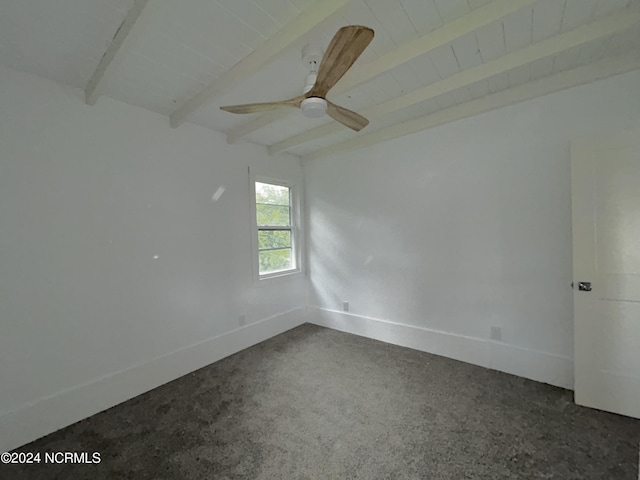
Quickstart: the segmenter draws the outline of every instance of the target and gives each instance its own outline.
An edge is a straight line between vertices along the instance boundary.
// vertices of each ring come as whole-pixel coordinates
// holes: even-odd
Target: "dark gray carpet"
[[[23,447],[19,451],[99,451],[103,461],[97,465],[0,465],[0,479],[321,479],[594,479],[637,480],[640,421],[576,406],[569,391],[452,360],[306,324]]]

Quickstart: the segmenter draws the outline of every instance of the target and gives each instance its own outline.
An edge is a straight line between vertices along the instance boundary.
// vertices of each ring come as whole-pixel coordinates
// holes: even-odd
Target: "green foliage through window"
[[[292,249],[279,249],[277,250],[259,251],[259,257],[260,273],[261,275],[281,271],[292,269]]]
[[[257,203],[256,205],[257,221],[259,226],[286,226],[290,225],[290,207],[277,205],[263,204]]]
[[[291,191],[289,187],[278,185],[256,182],[256,217],[258,228],[258,249],[259,271],[261,275],[295,268],[292,239],[291,204]]]
[[[263,230],[259,232],[259,249],[264,250],[280,248],[291,248],[291,232],[288,230]]]

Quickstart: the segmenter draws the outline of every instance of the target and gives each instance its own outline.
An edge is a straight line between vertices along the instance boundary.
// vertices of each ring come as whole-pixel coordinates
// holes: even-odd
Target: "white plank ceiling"
[[[97,93],[169,116],[224,76],[237,79],[233,89],[206,102],[186,117],[190,122],[227,134],[229,141],[248,141],[270,147],[272,153],[286,150],[295,155],[316,157],[359,136],[367,136],[362,146],[382,140],[391,128],[400,137],[403,123],[422,118],[448,118],[447,112],[463,112],[464,106],[490,95],[508,94],[564,72],[593,64],[596,78],[626,70],[618,65],[608,73],[602,61],[640,49],[640,0],[514,0],[505,12],[481,13],[508,2],[501,0],[363,0],[337,1],[336,11],[310,27],[247,76],[230,77],[232,68],[251,55],[260,55],[265,42],[295,25],[309,9],[326,0],[149,0],[101,79]],[[25,0],[0,3],[0,64],[85,89],[135,0]],[[348,75],[336,87],[328,98],[371,119],[371,123],[358,134],[334,123],[327,117],[309,120],[296,111],[236,116],[218,109],[222,105],[286,99],[300,94],[308,68],[301,62],[301,50],[307,43],[324,48],[338,28],[350,24],[368,25],[375,30],[375,38]],[[628,62],[627,70],[640,67],[640,55]],[[424,39],[420,50],[410,50],[420,39]],[[358,85],[359,72],[366,81]],[[364,76],[375,68],[375,75]]]

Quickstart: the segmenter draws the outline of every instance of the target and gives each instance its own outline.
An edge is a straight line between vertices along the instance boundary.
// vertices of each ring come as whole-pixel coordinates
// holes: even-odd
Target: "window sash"
[[[294,226],[291,225],[283,226],[259,225],[258,226],[258,230],[275,231],[291,231],[293,234]]]
[[[261,248],[257,251],[262,252],[268,251],[283,250],[293,250],[293,247],[271,247],[267,248]]]
[[[290,205],[286,204],[275,204],[271,203],[257,202],[256,200],[256,205],[276,206],[285,207],[291,208],[290,207]]]

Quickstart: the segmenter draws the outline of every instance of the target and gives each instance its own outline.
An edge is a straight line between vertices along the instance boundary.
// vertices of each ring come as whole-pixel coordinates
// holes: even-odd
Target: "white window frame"
[[[303,273],[303,259],[302,250],[303,244],[301,224],[301,204],[300,185],[296,182],[286,179],[262,175],[250,174],[251,215],[252,231],[252,259],[254,274],[254,280],[261,282],[265,280],[287,277]],[[292,251],[292,256],[295,263],[295,268],[287,270],[264,274],[260,274],[259,268],[259,247],[258,236],[260,228],[257,223],[256,192],[255,186],[256,182],[282,186],[286,187],[290,189],[290,211],[291,215],[290,224]]]

